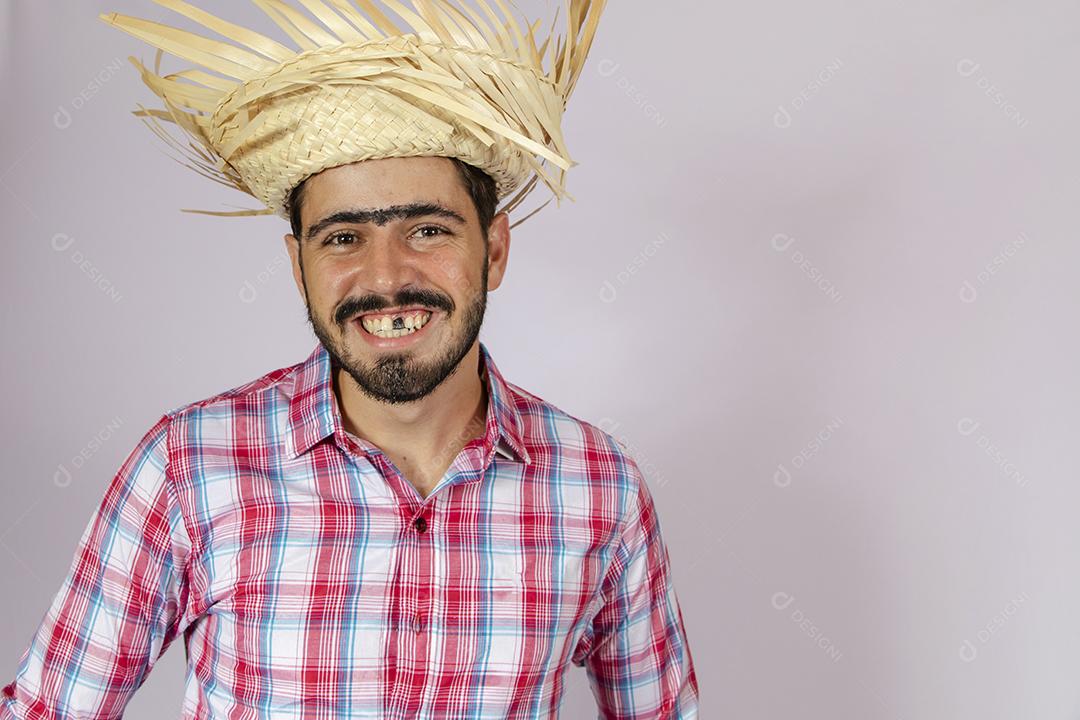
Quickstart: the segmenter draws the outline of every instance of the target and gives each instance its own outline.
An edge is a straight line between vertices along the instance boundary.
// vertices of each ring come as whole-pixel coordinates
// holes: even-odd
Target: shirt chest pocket
[[[492,553],[487,582],[482,584],[496,594],[520,594],[524,589],[524,562],[519,548],[504,549]]]

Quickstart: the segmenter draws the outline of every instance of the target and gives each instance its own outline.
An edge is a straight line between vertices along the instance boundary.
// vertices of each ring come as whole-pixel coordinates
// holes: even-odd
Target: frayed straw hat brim
[[[293,186],[324,169],[367,159],[435,155],[460,158],[493,176],[503,211],[512,211],[541,182],[550,189],[555,200],[570,196],[565,187],[566,171],[574,165],[561,132],[562,116],[593,41],[605,0],[565,0],[564,30],[537,41],[538,24],[520,25],[502,0],[461,0],[457,6],[448,0],[380,0],[382,7],[408,23],[403,28],[372,0],[299,0],[299,8],[282,0],[252,0],[290,39],[296,48],[220,18],[181,0],[154,1],[224,38],[215,39],[153,21],[113,13],[100,15],[104,21],[158,48],[153,69],[130,57],[146,85],[162,100],[163,107],[135,111],[190,169],[216,182],[241,190],[260,201],[264,208],[238,211],[192,211],[227,216],[274,214],[288,218],[287,197]],[[162,76],[160,65],[165,52],[197,66]],[[165,125],[181,129],[184,135],[178,139]]]

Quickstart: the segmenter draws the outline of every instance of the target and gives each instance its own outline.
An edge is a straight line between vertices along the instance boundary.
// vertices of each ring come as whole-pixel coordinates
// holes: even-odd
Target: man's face
[[[302,238],[286,235],[296,281],[305,299],[309,320],[319,341],[366,395],[391,405],[424,398],[452,374],[476,342],[486,309],[486,293],[500,286],[510,237],[506,213],[496,214],[489,231],[489,248],[485,245],[475,208],[453,161],[438,156],[369,160],[329,169],[307,179],[301,204]]]

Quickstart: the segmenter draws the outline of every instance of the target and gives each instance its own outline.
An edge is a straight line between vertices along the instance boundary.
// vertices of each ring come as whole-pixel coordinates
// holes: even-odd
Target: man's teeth
[[[368,315],[361,318],[362,325],[366,331],[379,337],[392,338],[410,334],[422,328],[430,320],[431,313],[427,311],[418,311],[400,315]],[[399,328],[395,329],[395,319]]]

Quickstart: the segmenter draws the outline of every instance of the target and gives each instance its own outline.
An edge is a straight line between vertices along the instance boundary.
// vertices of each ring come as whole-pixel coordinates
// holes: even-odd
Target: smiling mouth
[[[412,334],[416,332],[429,322],[433,314],[431,311],[419,309],[396,313],[371,313],[357,318],[364,331],[376,337],[383,338],[394,338]]]

